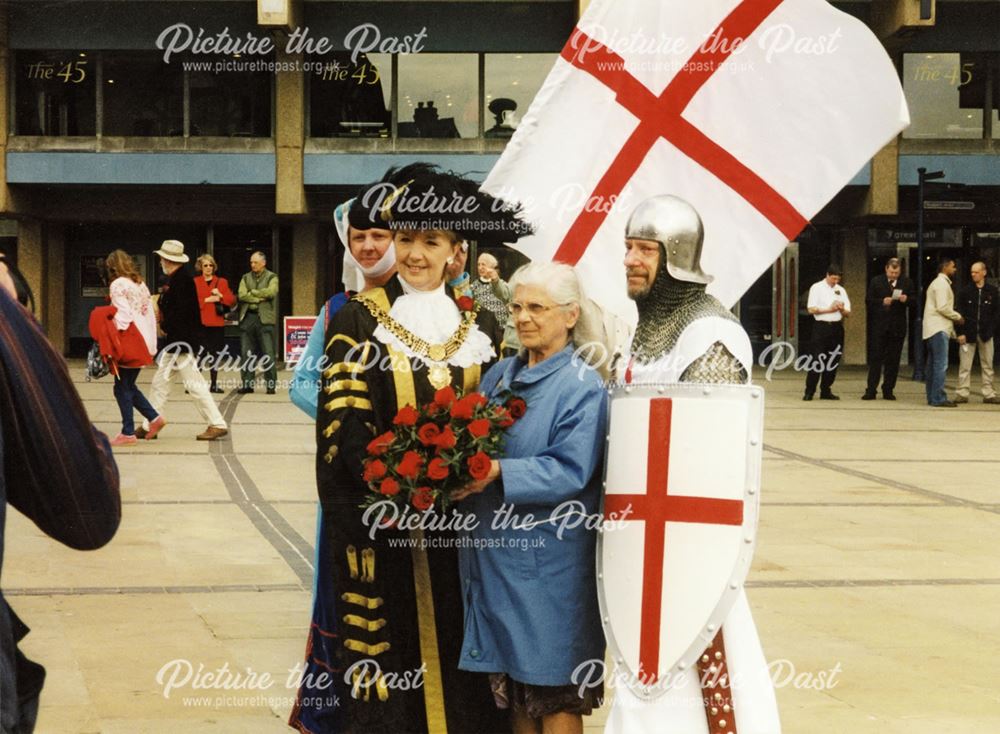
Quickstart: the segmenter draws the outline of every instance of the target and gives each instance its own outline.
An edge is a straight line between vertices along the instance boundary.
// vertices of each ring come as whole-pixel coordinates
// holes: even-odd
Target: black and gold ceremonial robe
[[[322,375],[317,424],[317,471],[319,492],[328,527],[325,545],[329,552],[339,635],[337,670],[342,731],[363,734],[509,732],[506,713],[495,708],[487,675],[458,670],[463,631],[463,609],[454,530],[378,530],[373,537],[364,522],[362,504],[368,491],[362,477],[366,447],[373,437],[392,429],[392,420],[400,407],[431,402],[435,391],[428,380],[428,370],[419,359],[411,359],[372,338],[378,322],[359,301],[351,301],[336,314],[325,334],[326,368]],[[463,369],[450,367],[453,388],[474,390],[488,364]],[[365,291],[386,313],[404,291],[395,277],[383,288]],[[492,315],[482,311],[476,318],[480,329],[498,343],[499,331]],[[426,540],[415,548],[407,542]]]

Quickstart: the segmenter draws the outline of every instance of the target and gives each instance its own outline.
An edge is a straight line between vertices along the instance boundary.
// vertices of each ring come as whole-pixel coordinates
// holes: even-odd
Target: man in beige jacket
[[[954,258],[946,256],[939,261],[939,272],[926,291],[923,319],[923,337],[926,346],[927,362],[925,385],[928,404],[934,407],[956,407],[956,403],[948,399],[944,387],[948,363],[949,340],[955,337],[954,323],[963,324],[965,319],[954,309],[954,295],[951,284],[951,278],[957,270]]]

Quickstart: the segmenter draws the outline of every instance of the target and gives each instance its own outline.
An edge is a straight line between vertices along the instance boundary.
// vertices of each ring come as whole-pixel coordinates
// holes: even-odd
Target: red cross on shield
[[[695,386],[679,384],[657,388],[637,387],[619,388],[612,394],[604,498],[605,527],[599,542],[599,590],[606,635],[619,674],[637,695],[652,699],[669,689],[673,676],[693,664],[721,626],[748,573],[756,527],[760,480],[763,394],[757,386]]]

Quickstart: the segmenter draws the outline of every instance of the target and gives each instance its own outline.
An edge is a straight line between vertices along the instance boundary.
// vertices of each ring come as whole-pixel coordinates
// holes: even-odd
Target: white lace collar
[[[397,274],[397,278],[405,292],[395,300],[389,312],[389,317],[413,334],[431,344],[443,344],[449,340],[461,324],[462,316],[455,302],[446,294],[444,283],[432,291],[418,291]],[[484,363],[496,356],[490,337],[481,331],[474,323],[469,330],[462,345],[445,363],[462,368]],[[400,351],[412,358],[424,359],[380,324],[374,332],[374,338],[384,344]]]

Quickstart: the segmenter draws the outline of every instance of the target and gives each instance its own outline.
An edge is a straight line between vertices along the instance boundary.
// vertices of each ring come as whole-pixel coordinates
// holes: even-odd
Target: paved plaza
[[[834,386],[842,401],[801,402],[803,377],[785,372],[766,382],[767,407],[760,537],[747,592],[767,656],[772,662],[784,731],[788,734],[994,734],[1000,731],[1000,485],[1000,407],[983,405],[978,397],[954,410],[927,408],[921,383],[900,382],[897,402],[862,402],[864,373],[845,369]],[[48,539],[16,512],[9,513],[3,584],[8,601],[33,630],[21,647],[49,670],[37,730],[45,733],[284,732],[295,688],[285,684],[302,657],[309,618],[316,501],[312,426],[279,389],[278,396],[225,394],[221,408],[231,424],[231,437],[214,443],[195,442],[194,436],[206,427],[176,384],[161,439],[116,451],[122,478],[123,520],[117,536],[104,550],[73,552]],[[84,383],[82,363],[73,362],[72,371],[95,424],[113,436],[119,429],[110,381]],[[216,690],[205,675],[228,665],[228,684],[246,684],[247,672],[271,675],[272,685]],[[588,731],[601,732],[604,712],[587,720]],[[153,371],[145,369],[140,382],[147,385]]]

